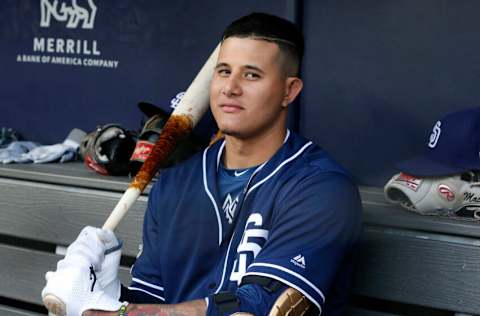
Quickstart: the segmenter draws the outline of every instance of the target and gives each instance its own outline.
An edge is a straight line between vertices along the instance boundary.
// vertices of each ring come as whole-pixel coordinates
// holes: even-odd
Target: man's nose
[[[234,96],[241,95],[241,86],[239,81],[240,79],[237,75],[231,74],[226,81],[224,86],[223,89],[223,94],[229,97]]]

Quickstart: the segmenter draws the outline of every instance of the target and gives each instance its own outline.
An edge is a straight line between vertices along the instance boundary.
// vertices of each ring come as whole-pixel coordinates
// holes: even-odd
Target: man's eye
[[[217,70],[217,73],[221,76],[226,76],[230,74],[230,71],[227,69],[221,69]]]
[[[257,79],[261,77],[258,74],[249,72],[250,73],[246,73],[245,76],[248,79]]]

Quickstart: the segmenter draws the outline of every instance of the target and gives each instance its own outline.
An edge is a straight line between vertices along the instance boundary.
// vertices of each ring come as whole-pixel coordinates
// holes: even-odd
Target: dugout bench
[[[385,203],[381,188],[362,187],[361,191],[364,208],[364,231],[362,237],[358,263],[355,269],[348,316],[436,315],[480,315],[480,223],[416,215]],[[37,315],[47,314],[41,303],[40,292],[45,283],[44,278],[45,272],[54,268],[66,246],[71,243],[84,225],[101,226],[129,183],[129,179],[125,177],[104,177],[87,170],[80,162],[76,163],[35,165],[31,164],[0,166],[0,316]],[[125,284],[129,282],[128,266],[133,262],[138,250],[147,198],[145,193],[138,200],[116,232],[124,241],[120,278]]]

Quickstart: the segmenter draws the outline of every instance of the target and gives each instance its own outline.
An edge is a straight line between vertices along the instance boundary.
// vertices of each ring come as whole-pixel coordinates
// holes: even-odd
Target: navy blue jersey
[[[183,163],[162,172],[150,193],[144,224],[143,248],[132,270],[132,283],[129,290],[142,292],[170,304],[208,297],[220,291],[236,292],[244,276],[251,275],[265,276],[279,281],[302,292],[324,314],[335,314],[345,303],[347,285],[352,264],[352,253],[361,229],[361,204],[357,189],[347,172],[329,157],[325,151],[302,137],[288,132],[284,144],[270,160],[255,169],[240,195],[233,220],[223,211],[216,180],[225,143],[220,141]]]

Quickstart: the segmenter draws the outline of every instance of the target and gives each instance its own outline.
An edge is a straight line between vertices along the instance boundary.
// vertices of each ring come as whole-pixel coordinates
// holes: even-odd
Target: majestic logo
[[[434,148],[436,146],[440,136],[441,132],[441,123],[442,122],[438,121],[437,122],[434,126],[432,132],[430,136],[428,145],[430,148]]]
[[[247,264],[249,258],[250,262],[256,257],[261,250],[263,245],[267,239],[270,231],[261,228],[263,222],[262,215],[258,213],[254,213],[249,216],[247,221],[242,239],[237,249],[237,258],[234,263],[233,269],[230,278],[231,281],[235,281],[240,285],[241,280],[247,269],[249,263]]]
[[[66,28],[74,29],[80,26],[83,29],[93,29],[94,25],[97,8],[93,0],[87,0],[88,8],[78,5],[77,0],[71,0],[71,6],[69,6],[63,1],[59,7],[59,1],[57,0],[49,1],[51,0],[40,0],[41,15],[40,26],[43,27],[50,27],[50,23],[52,18],[60,22],[66,22]]]
[[[290,260],[293,264],[302,268],[305,269],[305,257],[300,254]]]
[[[238,196],[234,199],[233,200],[230,194],[228,194],[224,201],[223,207],[222,207],[229,224],[232,224],[235,213],[236,207],[237,206],[239,201],[239,197]]]
[[[455,199],[455,195],[453,191],[446,185],[442,184],[441,183],[438,187],[438,191],[441,197],[442,197],[445,199],[450,202],[454,200]]]

